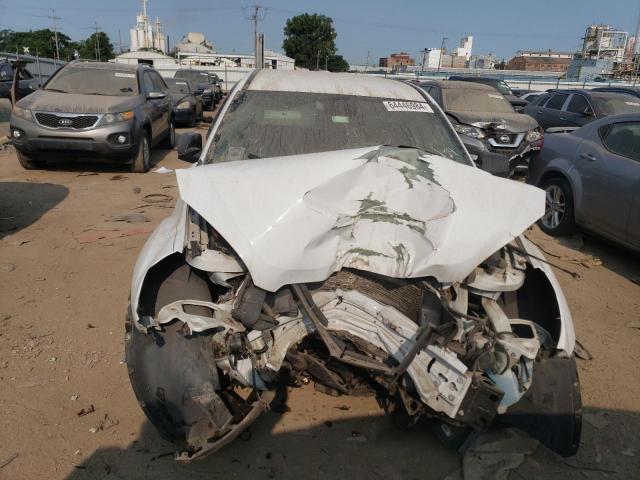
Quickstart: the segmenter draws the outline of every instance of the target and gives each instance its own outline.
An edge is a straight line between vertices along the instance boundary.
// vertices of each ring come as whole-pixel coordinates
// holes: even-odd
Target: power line
[[[263,21],[266,17],[267,12],[265,8],[260,5],[256,4],[251,7],[251,10],[243,8],[243,15],[245,19],[253,21],[253,25],[255,56],[255,63],[256,68],[262,68],[263,65],[258,66],[259,53],[258,50],[259,47],[258,42],[258,34],[257,27],[259,21]],[[247,12],[252,10],[252,13],[248,15]],[[264,14],[260,14],[260,10],[263,10]]]
[[[56,10],[52,9],[52,15],[47,17],[50,18],[53,22],[54,34],[55,42],[56,58],[59,62],[60,58],[59,53],[58,36],[57,25],[57,20],[61,20],[63,18],[55,16],[55,11]]]

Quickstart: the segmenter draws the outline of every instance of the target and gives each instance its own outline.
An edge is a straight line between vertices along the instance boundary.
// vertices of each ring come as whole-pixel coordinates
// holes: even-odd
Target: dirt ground
[[[581,276],[580,280],[562,271],[556,270],[572,310],[578,338],[594,359],[579,361],[584,409],[582,445],[577,456],[565,460],[533,442],[502,441],[503,449],[487,448],[482,455],[462,457],[441,445],[426,423],[406,432],[392,425],[372,399],[327,396],[315,392],[312,385],[290,392],[286,411],[265,413],[251,428],[250,433],[211,457],[189,465],[177,465],[172,457],[173,446],[162,440],[140,410],[129,384],[123,349],[124,318],[133,264],[150,231],[168,214],[178,195],[174,173],[131,174],[126,168],[97,165],[59,164],[42,171],[24,171],[19,165],[11,147],[0,154],[0,479],[76,479],[121,478],[128,479],[237,478],[241,479],[348,478],[414,479],[475,477],[523,479],[640,478],[640,266],[640,257],[585,234],[560,241],[547,237],[535,228],[527,234],[549,254],[547,259]],[[159,150],[152,156],[157,165],[172,169],[189,167],[172,152]]]

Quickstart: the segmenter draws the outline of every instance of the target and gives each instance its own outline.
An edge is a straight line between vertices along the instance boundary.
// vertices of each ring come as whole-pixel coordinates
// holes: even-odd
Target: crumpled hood
[[[98,114],[109,113],[116,113],[135,109],[140,104],[141,100],[139,96],[124,97],[118,96],[86,95],[55,92],[43,90],[38,90],[18,102],[19,106],[26,109],[37,111],[68,113],[94,113]]]
[[[354,268],[396,278],[411,278],[433,276],[443,283],[462,280],[482,261],[521,233],[544,213],[544,191],[529,185],[493,176],[476,168],[416,150],[391,147],[365,148],[206,165],[176,171],[181,197],[226,239],[245,263],[257,286],[272,292],[286,284],[322,281],[340,268]]]
[[[532,117],[526,114],[518,113],[475,112],[452,111],[445,112],[456,119],[460,123],[475,126],[483,129],[487,128],[492,124],[502,124],[506,127],[500,131],[511,133],[517,133],[529,131],[538,127],[537,121]]]

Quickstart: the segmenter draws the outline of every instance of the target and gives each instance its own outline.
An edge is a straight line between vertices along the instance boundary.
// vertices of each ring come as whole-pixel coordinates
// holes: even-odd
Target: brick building
[[[571,58],[545,57],[524,56],[520,55],[509,60],[506,66],[506,69],[511,70],[534,71],[566,72],[571,62]]]
[[[415,65],[415,60],[411,58],[409,54],[405,52],[398,53],[394,53],[387,57],[380,58],[379,65],[381,67],[389,68],[392,70],[404,70],[407,66],[411,66]]]

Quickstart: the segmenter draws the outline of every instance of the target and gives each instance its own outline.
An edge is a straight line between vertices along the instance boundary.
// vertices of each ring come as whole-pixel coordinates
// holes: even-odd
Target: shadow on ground
[[[271,479],[397,479],[401,480],[482,478],[535,479],[556,480],[592,478],[624,479],[637,478],[640,471],[640,440],[637,435],[640,425],[640,415],[636,413],[586,409],[580,450],[575,457],[563,458],[534,442],[514,441],[507,436],[495,443],[472,448],[464,458],[443,446],[425,423],[409,430],[399,429],[383,416],[356,417],[299,429],[279,430],[283,416],[274,412],[266,413],[252,426],[246,438],[242,437],[211,456],[189,464],[177,464],[173,457],[174,446],[162,440],[152,425],[145,422],[138,438],[126,449],[106,448],[98,450],[77,465],[67,480],[104,479],[198,479],[202,478]],[[490,435],[502,435],[501,431],[494,430]],[[505,467],[504,477],[498,472]],[[291,411],[284,415],[297,415]],[[464,478],[463,469],[469,474]]]
[[[640,254],[618,245],[608,240],[590,233],[583,232],[582,236],[585,244],[580,248],[581,251],[599,258],[605,267],[628,279],[636,278],[640,280]]]
[[[57,205],[67,197],[69,191],[65,186],[48,183],[15,182],[0,182],[0,239],[16,232],[34,223],[44,214]]]

